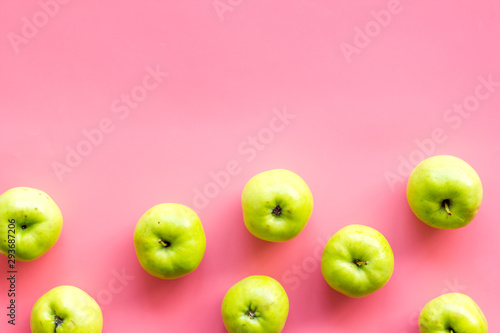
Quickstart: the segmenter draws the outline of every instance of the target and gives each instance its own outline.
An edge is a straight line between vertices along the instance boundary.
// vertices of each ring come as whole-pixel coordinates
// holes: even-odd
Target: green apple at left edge
[[[31,312],[30,324],[32,333],[101,333],[103,326],[103,317],[102,312],[97,302],[83,290],[73,286],[64,285],[53,288],[38,299],[34,305]]]
[[[142,267],[153,276],[164,279],[175,279],[194,271],[202,261],[206,247],[206,239],[200,219],[194,211],[183,205],[175,203],[163,203],[150,208],[139,220],[134,231],[134,243],[137,256]]]
[[[62,215],[60,210],[56,203],[44,192],[37,189],[26,187],[15,187],[4,192],[0,197],[0,252],[10,258],[15,258],[21,261],[30,261],[38,258],[44,254],[55,244],[59,237],[62,229],[63,221]]]

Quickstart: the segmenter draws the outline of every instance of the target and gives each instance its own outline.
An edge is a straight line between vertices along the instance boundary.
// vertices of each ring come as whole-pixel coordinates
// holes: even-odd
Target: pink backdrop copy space
[[[86,1],[28,0],[1,3],[0,193],[19,185],[45,190],[60,206],[65,221],[59,242],[46,254],[33,262],[17,263],[16,326],[7,325],[7,259],[1,257],[0,332],[29,332],[29,315],[34,302],[51,288],[68,283],[86,291],[103,306],[104,332],[224,332],[219,306],[227,289],[245,276],[262,273],[278,280],[289,294],[290,310],[284,332],[377,332],[416,333],[418,313],[428,300],[449,291],[465,292],[481,306],[489,322],[491,332],[500,332],[498,309],[500,266],[496,264],[500,254],[498,203],[500,199],[500,3],[496,0],[386,0],[333,2],[328,0]],[[432,229],[416,219],[407,204],[405,192],[409,170],[422,158],[440,154],[451,154],[466,160],[480,174],[484,189],[483,204],[476,219],[469,226],[452,232]],[[167,282],[148,275],[138,264],[132,241],[135,224],[146,209],[163,202],[179,202],[198,212],[207,235],[207,250],[199,269],[183,278]],[[354,223],[366,224],[384,233],[395,253],[395,271],[389,283],[378,292],[360,299],[350,299],[330,289],[321,275],[318,256],[326,240],[343,226]],[[272,168],[285,168],[300,174],[309,185],[315,200],[313,215],[301,235],[286,243],[269,243],[252,237],[243,224],[240,200],[241,191],[251,176]],[[229,165],[237,164],[236,172],[222,183],[212,179]]]

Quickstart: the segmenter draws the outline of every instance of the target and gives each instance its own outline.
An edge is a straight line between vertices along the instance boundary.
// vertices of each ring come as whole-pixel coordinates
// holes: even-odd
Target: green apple
[[[55,244],[59,237],[62,229],[63,221],[62,215],[60,210],[56,203],[44,192],[37,189],[26,187],[15,187],[4,192],[0,197],[0,235],[0,252],[10,258],[14,257],[21,261],[30,261],[38,258],[44,254]]]
[[[488,329],[488,325],[485,316],[477,304],[469,296],[459,293],[448,293],[433,299],[425,305],[420,314],[418,322],[421,333],[487,333]]]
[[[463,227],[470,223],[477,214],[481,204],[483,193],[481,181],[474,169],[464,161],[456,157],[447,155],[441,155],[428,158],[416,166],[409,177],[407,187],[407,199],[412,210],[419,219],[430,226],[441,229],[455,229]]]
[[[310,189],[302,178],[296,174],[290,171],[282,169],[276,169],[260,173],[250,179],[243,189],[241,200],[244,222],[248,230],[255,236],[261,239],[269,241],[280,242],[289,240],[295,237],[303,230],[311,215],[313,208],[313,198]]]
[[[363,297],[376,291],[382,287],[388,282],[392,275],[394,267],[394,258],[392,250],[388,242],[382,234],[376,230],[370,227],[362,225],[350,225],[343,228],[333,235],[327,243],[323,252],[321,262],[321,267],[322,273],[327,283],[335,290],[349,297]]]
[[[284,289],[279,282],[270,277],[261,275],[255,275],[244,278],[232,286],[227,292],[222,302],[221,313],[226,330],[230,333],[276,333],[282,331],[287,319],[289,308],[289,302],[288,297]]]
[[[102,332],[103,324],[103,317],[100,307],[94,299],[82,290],[73,286],[64,285],[52,289],[39,298],[32,309],[30,321],[32,333],[98,333]]]
[[[206,239],[200,219],[194,211],[184,205],[173,203],[165,203],[154,206],[141,217],[136,226],[134,234],[134,243],[137,256],[142,267],[152,275],[164,279],[175,279],[194,271],[200,264],[204,255],[206,247]]]

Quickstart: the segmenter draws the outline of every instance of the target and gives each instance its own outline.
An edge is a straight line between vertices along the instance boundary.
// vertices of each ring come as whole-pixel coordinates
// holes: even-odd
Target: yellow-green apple
[[[287,319],[289,308],[289,302],[288,297],[284,289],[279,282],[270,277],[261,275],[254,275],[243,279],[232,286],[227,292],[222,302],[221,311],[222,317],[226,330],[230,333],[277,333],[282,331]]]
[[[378,290],[388,282],[392,275],[394,267],[394,258],[392,250],[387,240],[379,231],[367,226],[354,224],[343,228],[333,235],[327,243],[323,252],[321,262],[321,267],[322,273],[327,283],[335,290],[349,297],[362,297],[372,293]]]
[[[61,211],[55,202],[44,192],[37,189],[26,187],[15,187],[4,192],[0,197],[0,252],[10,258],[13,257],[21,261],[30,261],[38,258],[47,252],[57,241],[61,233],[63,222]]]
[[[419,219],[430,226],[441,229],[455,229],[463,227],[470,223],[475,217],[480,207],[483,194],[481,181],[475,170],[463,160],[453,156],[445,155],[439,155],[427,159],[418,164],[412,172],[408,180],[407,189],[407,199],[412,210]]]
[[[447,293],[433,299],[426,304],[420,313],[418,322],[421,333],[487,333],[488,329],[488,325],[485,317],[482,311],[474,300],[468,296],[460,293]]]
[[[183,205],[175,203],[165,203],[154,206],[141,217],[136,226],[134,234],[134,243],[137,256],[142,267],[152,275],[164,279],[175,279],[194,271],[200,264],[204,255],[206,247],[206,237],[200,219],[194,211]]]
[[[101,310],[96,301],[84,291],[74,286],[64,285],[52,289],[39,298],[32,308],[30,321],[32,333],[98,333],[102,332],[103,324],[103,318]]]
[[[255,236],[261,239],[269,241],[280,242],[289,240],[295,237],[303,230],[311,215],[313,208],[313,198],[310,190],[305,181],[298,175],[288,170],[282,169],[275,169],[257,174],[248,181],[243,190],[241,199],[244,222],[248,230]]]

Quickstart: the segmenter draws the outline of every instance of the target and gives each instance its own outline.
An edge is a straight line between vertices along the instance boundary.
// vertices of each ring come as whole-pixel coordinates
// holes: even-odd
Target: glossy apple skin
[[[327,243],[323,252],[321,263],[321,267],[322,273],[327,283],[335,290],[349,297],[362,297],[370,294],[378,290],[388,282],[392,275],[394,268],[394,258],[392,250],[388,242],[382,234],[376,230],[370,227],[362,225],[350,225],[343,228],[333,235]],[[355,261],[364,262],[368,264],[356,264]]]
[[[487,333],[488,329],[488,325],[485,316],[475,301],[468,296],[460,293],[448,293],[435,298],[426,304],[422,310],[419,317],[419,328],[421,333],[446,333],[450,332],[459,333]]]
[[[419,219],[430,226],[441,229],[455,229],[463,227],[470,223],[476,217],[482,201],[483,191],[480,178],[474,169],[464,161],[456,157],[447,155],[439,155],[424,160],[413,170],[408,180],[407,189],[407,199],[412,210]],[[444,200],[449,200],[449,208],[451,215],[445,210]]]
[[[282,331],[287,319],[289,308],[289,302],[288,297],[284,289],[279,282],[270,277],[261,275],[254,275],[243,279],[231,287],[227,292],[222,302],[221,313],[226,330],[230,333],[277,333]]]
[[[32,309],[30,321],[32,333],[98,333],[102,332],[103,324],[103,318],[101,309],[95,300],[82,290],[76,287],[67,285],[54,288],[49,291],[39,298]],[[63,320],[56,328],[56,316]]]
[[[264,240],[276,242],[280,242],[287,241],[297,236],[303,229],[311,216],[313,208],[313,199],[311,191],[303,179],[293,172],[283,169],[276,169],[260,173],[250,179],[245,186],[241,198],[244,223],[249,231],[255,236]],[[281,212],[278,216],[272,211],[279,205]]]
[[[9,246],[9,236],[14,234],[7,230],[13,230],[8,227],[10,221],[15,221],[15,243],[14,247],[16,259],[22,261],[30,261],[38,258],[47,252],[57,241],[61,233],[63,224],[63,220],[61,212],[56,203],[44,192],[37,189],[26,187],[15,187],[3,193],[0,197],[0,252],[5,255],[9,255],[9,250],[13,250]]]
[[[137,256],[142,267],[152,275],[164,279],[175,279],[194,271],[202,261],[206,247],[206,237],[199,217],[194,211],[183,205],[175,203],[165,203],[154,206],[141,217],[136,226],[134,234],[134,243]],[[160,239],[165,242],[170,242],[168,247],[158,243]]]

